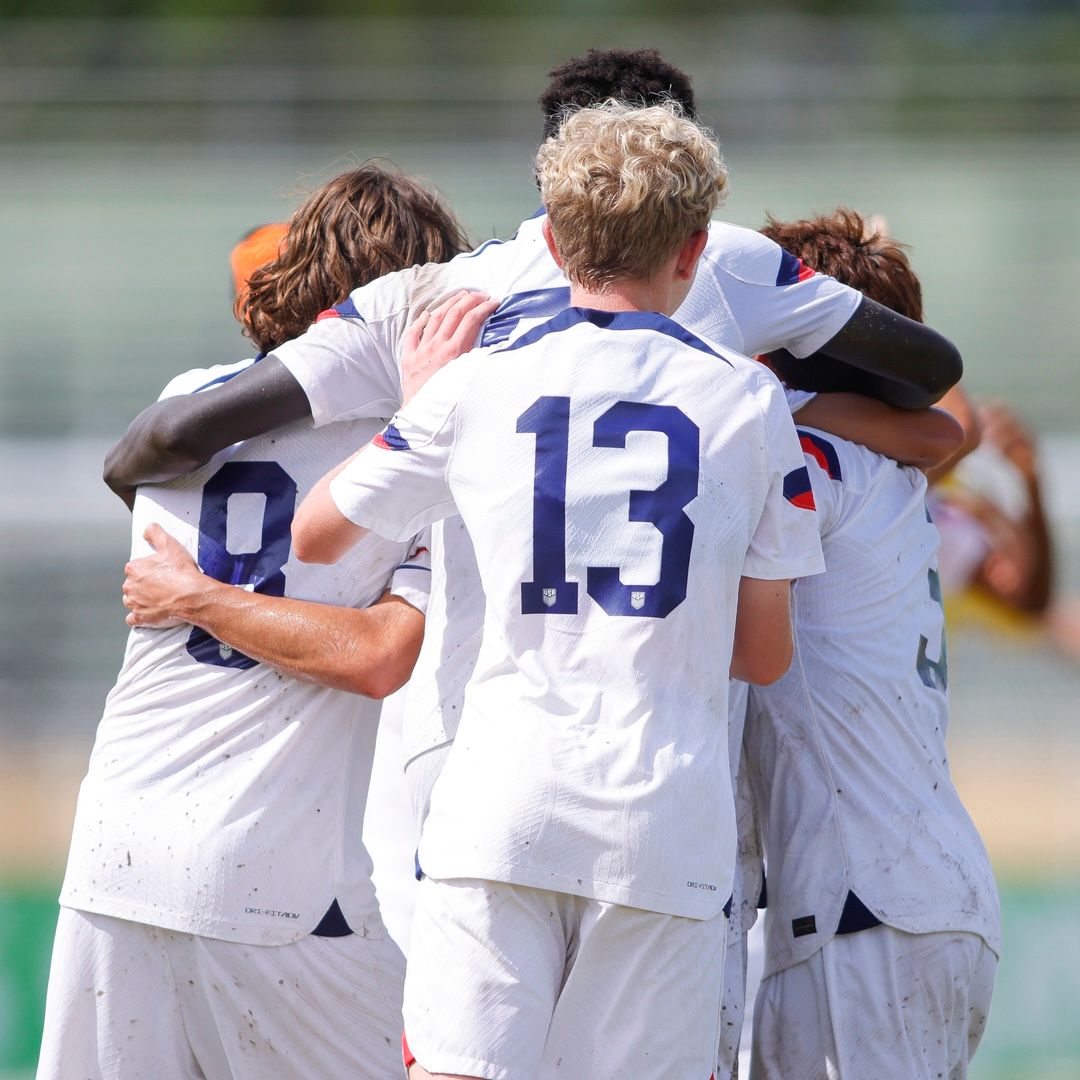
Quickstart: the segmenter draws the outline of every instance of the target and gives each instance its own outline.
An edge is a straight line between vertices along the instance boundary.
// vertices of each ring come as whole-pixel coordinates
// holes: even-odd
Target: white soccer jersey
[[[306,392],[317,425],[346,416],[390,415],[401,401],[400,343],[406,324],[427,305],[460,288],[480,289],[503,301],[485,327],[480,344],[493,345],[510,340],[522,319],[547,318],[569,305],[569,283],[550,256],[541,232],[542,212],[523,222],[512,241],[492,241],[447,263],[407,269],[361,287],[297,339],[272,353],[289,368]],[[783,347],[801,357],[818,350],[845,325],[862,296],[833,278],[814,273],[759,232],[714,221],[690,294],[674,318],[692,332],[743,354],[753,355]],[[432,592],[424,643],[408,693],[403,738],[407,758],[448,742],[456,732],[465,686],[478,656],[484,610],[471,543],[460,521],[450,519],[435,527]]]
[[[849,890],[882,922],[906,932],[969,931],[980,935],[996,952],[1000,943],[997,893],[986,852],[950,778],[945,742],[948,720],[946,652],[936,561],[938,539],[925,508],[925,478],[918,472],[837,437],[811,429],[799,430],[812,480],[827,572],[794,585],[795,658],[787,675],[771,687],[751,687],[745,745],[766,852],[768,886],[766,975],[808,958],[835,934]]]
[[[608,313],[572,308],[489,353],[473,353],[441,371],[378,439],[335,479],[330,491],[345,516],[389,536],[405,536],[427,522],[459,512],[475,544],[486,609],[481,655],[466,694],[463,724],[434,793],[420,848],[421,867],[434,879],[483,878],[560,891],[676,915],[709,919],[730,897],[735,837],[727,742],[727,693],[737,594],[741,576],[781,580],[819,571],[822,564],[814,515],[798,505],[810,485],[779,384],[764,368],[708,344],[656,313]]]
[[[361,828],[380,706],[371,700],[297,680],[229,649],[198,629],[185,625],[171,630],[133,629],[117,683],[109,695],[79,799],[62,905],[196,934],[255,944],[284,944],[314,930],[335,898],[355,933],[381,932]],[[150,552],[142,531],[155,521],[183,543],[212,577],[266,593],[355,607],[371,605],[394,577],[394,590],[422,610],[430,577],[425,556],[394,573],[410,554],[410,543],[378,540],[332,567],[313,567],[291,558],[290,524],[298,501],[322,475],[382,426],[372,421],[335,424],[319,431],[307,420],[229,448],[192,475],[165,485],[140,487],[133,512],[133,558]],[[247,363],[181,375],[165,394],[190,392],[228,379]]]

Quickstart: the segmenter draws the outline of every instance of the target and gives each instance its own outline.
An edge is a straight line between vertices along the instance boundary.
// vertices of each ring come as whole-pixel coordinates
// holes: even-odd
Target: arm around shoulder
[[[930,327],[901,315],[864,296],[848,321],[819,351],[824,355],[865,373],[876,382],[874,395],[891,404],[906,409],[925,408],[935,403],[960,379],[963,369],[960,353],[952,342]],[[806,363],[813,364],[813,358],[807,358]]]
[[[163,399],[141,412],[105,459],[103,481],[130,506],[135,488],[140,484],[166,482],[196,470],[223,448],[310,415],[311,411],[306,394],[292,373],[275,357],[267,357],[213,390]]]

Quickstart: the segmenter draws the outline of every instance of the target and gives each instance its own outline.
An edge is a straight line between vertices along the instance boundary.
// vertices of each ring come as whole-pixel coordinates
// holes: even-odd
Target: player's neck
[[[626,280],[615,282],[600,291],[593,291],[571,282],[570,302],[572,306],[612,312],[647,311],[670,315],[677,309],[683,298],[669,280],[661,279],[659,275],[655,278]]]

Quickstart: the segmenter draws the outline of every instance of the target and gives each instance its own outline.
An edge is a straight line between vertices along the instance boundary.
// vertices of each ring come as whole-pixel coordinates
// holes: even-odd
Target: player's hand
[[[453,359],[472,349],[484,323],[497,308],[500,302],[480,292],[461,291],[452,295],[440,304],[421,313],[406,330],[402,344],[403,403],[408,402],[432,375]]]
[[[1038,481],[1038,459],[1034,440],[1015,415],[1005,406],[998,402],[990,402],[980,408],[979,417],[982,424],[984,441],[996,447],[1017,469],[1026,480]]]
[[[126,578],[123,587],[123,603],[129,610],[126,620],[128,625],[161,629],[182,625],[185,620],[177,615],[177,611],[205,577],[184,547],[157,524],[150,524],[144,532],[144,537],[154,550],[153,554],[127,562],[125,569]]]

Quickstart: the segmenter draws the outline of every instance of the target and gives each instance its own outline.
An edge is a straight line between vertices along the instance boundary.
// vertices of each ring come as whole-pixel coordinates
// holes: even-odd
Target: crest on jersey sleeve
[[[316,317],[316,322],[320,322],[329,319],[336,319],[340,318],[353,319],[364,321],[363,317],[356,308],[350,296],[343,302],[321,312]]]
[[[798,258],[785,250],[782,250],[780,264],[778,268],[775,284],[779,287],[789,286],[809,279],[814,276],[815,272],[813,268],[807,266]]]
[[[812,510],[816,509],[809,472],[805,465],[785,475],[783,486],[783,492],[785,499],[793,505],[802,509]]]
[[[411,446],[395,425],[391,423],[380,433],[376,435],[372,441],[374,446],[379,448],[397,451],[410,450]]]

